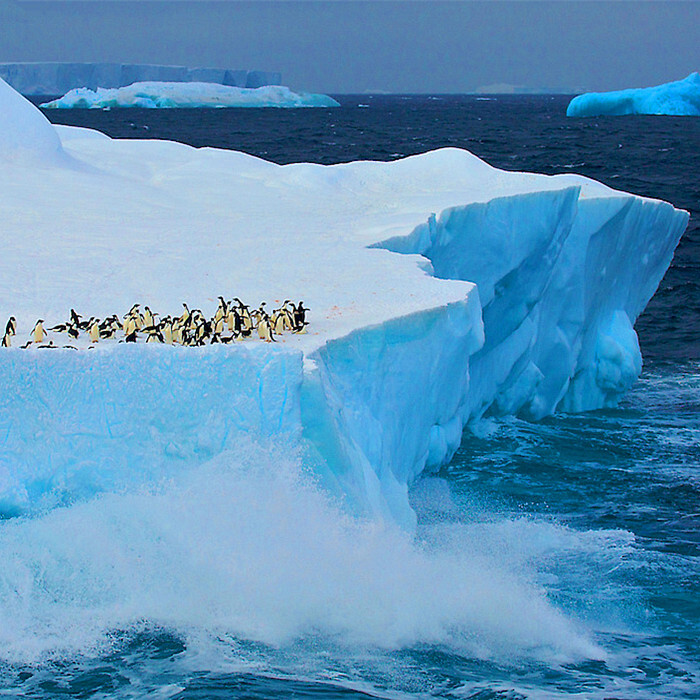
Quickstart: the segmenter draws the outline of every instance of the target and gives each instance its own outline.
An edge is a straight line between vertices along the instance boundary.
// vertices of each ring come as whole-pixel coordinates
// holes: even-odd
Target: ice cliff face
[[[3,448],[0,503],[6,515],[49,501],[151,480],[226,452],[243,439],[271,441],[302,453],[321,481],[357,512],[389,518],[410,529],[415,520],[407,499],[408,486],[423,471],[445,463],[459,444],[464,426],[488,414],[522,414],[536,419],[557,410],[584,410],[612,405],[640,373],[641,359],[633,324],[662,278],[689,217],[666,203],[633,196],[574,175],[549,177],[496,170],[466,151],[446,149],[390,163],[365,162],[326,166],[303,164],[279,166],[239,153],[153,141],[115,141],[90,130],[55,127],[71,167],[47,159],[40,167],[18,160],[0,169],[0,203],[4,216],[0,263],[0,318],[18,316],[18,338],[26,338],[36,318],[61,320],[72,306],[87,316],[106,316],[139,301],[162,313],[178,313],[182,301],[210,310],[219,294],[275,304],[286,298],[302,299],[311,310],[309,332],[263,348],[252,342],[239,347],[188,349],[112,346],[91,351],[3,349],[0,360],[6,390],[0,408],[0,444]],[[10,89],[0,92],[0,126],[23,136],[13,114],[32,109]]]
[[[576,117],[601,116],[614,116],[636,114],[685,116],[700,116],[700,76],[696,71],[683,80],[652,87],[601,93],[588,93],[574,97],[567,109],[567,116]]]
[[[132,107],[149,108],[212,108],[235,107],[278,107],[285,108],[308,107],[339,107],[339,103],[326,95],[306,93],[296,93],[283,86],[269,86],[252,89],[226,86],[214,83],[196,82],[185,83],[175,82],[137,82],[126,87],[107,89],[99,88],[95,91],[85,88],[73,89],[61,98],[42,104],[43,108],[95,108],[99,109]]]
[[[73,89],[82,87],[94,90],[98,88],[117,88],[141,81],[207,82],[243,88],[256,88],[267,85],[280,85],[281,74],[273,72],[238,70],[143,64],[87,63],[70,63],[45,62],[41,63],[0,63],[0,78],[24,95],[61,95]]]

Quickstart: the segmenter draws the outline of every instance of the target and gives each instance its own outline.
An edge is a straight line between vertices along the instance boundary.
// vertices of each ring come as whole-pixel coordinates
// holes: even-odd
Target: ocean
[[[672,266],[637,325],[645,364],[641,379],[617,409],[578,415],[557,415],[535,423],[513,418],[483,421],[476,432],[466,431],[459,452],[439,473],[418,481],[410,496],[419,520],[415,539],[375,523],[353,521],[329,500],[292,456],[253,449],[200,469],[188,479],[146,491],[108,494],[31,518],[0,522],[0,695],[31,698],[432,698],[700,698],[700,172],[700,119],[688,117],[565,118],[567,96],[338,96],[340,109],[96,110],[46,111],[51,121],[99,129],[116,138],[168,138],[193,145],[237,149],[280,163],[303,161],[332,163],[362,159],[390,160],[445,146],[464,147],[499,168],[547,173],[577,172],[623,190],[666,200],[692,213]]]

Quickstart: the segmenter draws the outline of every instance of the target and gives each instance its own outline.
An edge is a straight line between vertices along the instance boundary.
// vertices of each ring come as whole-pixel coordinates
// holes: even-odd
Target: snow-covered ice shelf
[[[106,316],[137,301],[153,308],[178,308],[182,300],[212,311],[218,294],[277,304],[286,298],[303,299],[313,320],[306,335],[285,337],[280,343],[179,350],[167,347],[119,347],[82,353],[10,349],[0,353],[0,373],[7,387],[0,405],[0,499],[6,512],[30,508],[49,490],[77,493],[182,468],[182,454],[208,457],[229,446],[227,435],[288,442],[300,448],[320,479],[355,511],[386,516],[410,529],[414,521],[407,497],[408,485],[424,470],[446,462],[458,446],[464,425],[489,413],[517,413],[537,418],[557,410],[585,410],[614,404],[640,372],[641,359],[633,324],[663,277],[689,216],[666,203],[626,194],[577,175],[547,176],[499,171],[464,150],[445,149],[389,163],[359,162],[328,166],[301,164],[280,166],[240,153],[157,141],[113,140],[92,130],[52,126],[40,112],[5,84],[0,83],[0,204],[3,214],[0,266],[0,319],[16,315],[20,339],[39,317],[63,318],[72,306],[85,316]],[[36,451],[37,435],[53,449]],[[146,457],[130,459],[146,444]],[[86,475],[95,473],[94,485],[86,487]]]
[[[66,109],[71,108],[89,108],[98,109],[136,107],[145,108],[211,108],[234,107],[276,107],[285,108],[308,107],[339,107],[339,103],[327,95],[308,93],[297,93],[284,86],[265,86],[253,89],[201,82],[137,82],[127,86],[118,88],[98,88],[94,90],[84,87],[71,90],[61,98],[40,105],[46,108]]]
[[[635,114],[687,116],[700,116],[700,76],[696,71],[683,80],[646,88],[637,88],[601,93],[588,93],[577,96],[572,100],[567,109],[567,116],[576,117],[605,116],[615,116]]]
[[[122,87],[137,82],[156,81],[179,82],[205,82],[247,88],[256,88],[265,85],[281,85],[281,73],[255,70],[236,70],[207,67],[190,68],[176,65],[105,63],[55,62],[20,62],[16,63],[0,63],[0,78],[24,95],[61,95],[74,88],[85,87],[93,89]]]

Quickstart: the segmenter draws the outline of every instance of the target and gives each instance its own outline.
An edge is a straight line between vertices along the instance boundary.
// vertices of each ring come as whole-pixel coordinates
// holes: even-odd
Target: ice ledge
[[[406,493],[413,478],[451,458],[465,424],[488,414],[518,413],[537,418],[557,410],[582,410],[613,404],[638,373],[641,359],[632,325],[663,277],[689,216],[668,204],[616,192],[584,177],[500,172],[466,151],[446,149],[390,163],[368,162],[326,166],[297,164],[281,167],[244,154],[156,141],[115,141],[87,129],[52,128],[28,102],[8,88],[0,94],[0,196],[4,237],[0,258],[0,318],[17,315],[19,336],[26,339],[36,318],[62,319],[71,306],[102,319],[139,301],[162,313],[176,313],[182,301],[213,311],[218,293],[260,303],[302,298],[311,310],[309,334],[283,338],[275,348],[140,349],[117,348],[88,352],[7,350],[0,358],[6,386],[0,413],[6,458],[0,491],[4,509],[23,508],[61,493],[90,493],[198,465],[200,457],[236,448],[224,435],[285,442],[292,449],[302,448],[320,477],[358,512],[386,516],[410,528],[413,520]],[[35,128],[48,146],[35,151],[36,159],[12,159],[5,132],[22,148],[32,148]],[[51,157],[56,132],[73,167]],[[175,462],[167,445],[176,438],[188,459]],[[105,414],[111,404],[124,430],[116,434]],[[93,467],[75,468],[76,446],[83,462]],[[197,419],[206,415],[204,436]]]

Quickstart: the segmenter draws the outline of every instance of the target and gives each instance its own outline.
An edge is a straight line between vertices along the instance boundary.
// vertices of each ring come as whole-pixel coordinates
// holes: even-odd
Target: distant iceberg
[[[155,82],[137,82],[122,88],[79,88],[71,90],[61,98],[42,104],[42,107],[55,109],[86,108],[98,109],[136,107],[145,108],[212,108],[235,107],[276,107],[285,108],[308,107],[340,107],[339,103],[325,94],[296,93],[284,86],[265,86],[257,88],[242,88],[206,82]]]
[[[700,75],[695,72],[683,80],[652,87],[601,93],[588,93],[577,96],[570,103],[567,109],[567,116],[576,117],[601,116],[614,116],[636,114],[686,116],[700,116]]]
[[[136,82],[156,81],[179,82],[206,82],[245,88],[256,88],[268,85],[281,85],[281,73],[255,70],[237,70],[208,67],[189,68],[184,66],[170,65],[118,63],[44,62],[26,62],[22,63],[0,63],[0,78],[24,95],[62,95],[75,88],[84,87],[92,89],[124,87]]]

